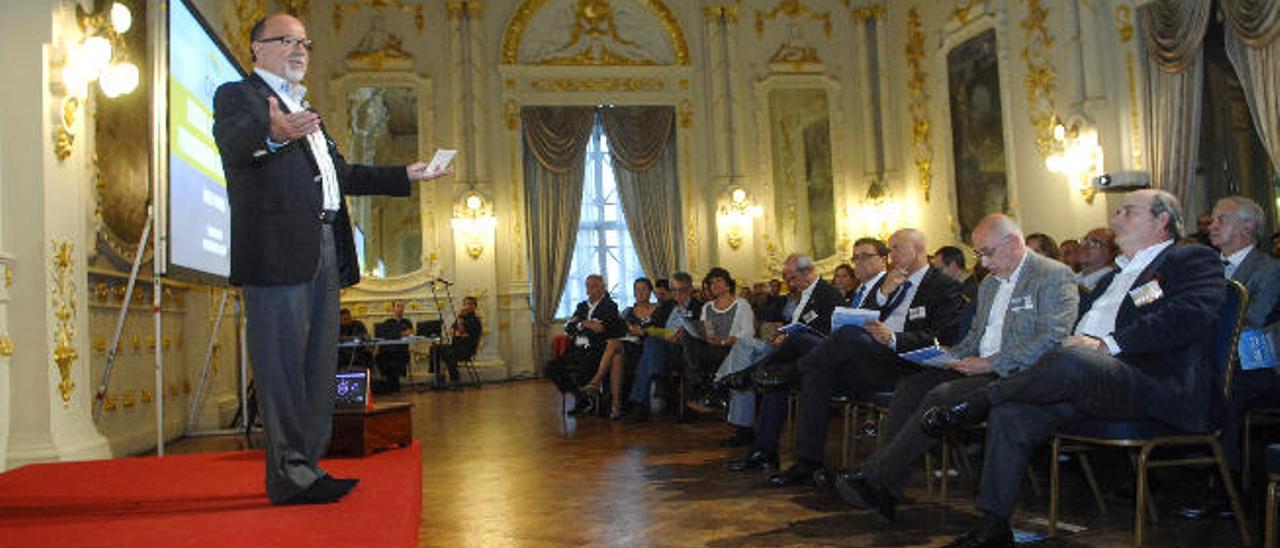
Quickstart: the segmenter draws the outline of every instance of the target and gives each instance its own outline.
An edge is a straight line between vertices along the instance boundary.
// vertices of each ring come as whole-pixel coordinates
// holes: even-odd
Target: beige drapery
[[[548,331],[557,307],[557,298],[564,287],[577,235],[585,166],[584,157],[594,123],[595,109],[590,107],[525,107],[521,112],[524,155],[523,159],[526,227],[533,292],[531,302],[536,324],[534,331],[535,352],[540,363],[545,363],[550,344]]]
[[[1261,141],[1268,152],[1273,168],[1280,169],[1280,39],[1280,0],[1223,0],[1222,9],[1227,22],[1224,32],[1225,49],[1242,85],[1253,120]]]
[[[676,250],[679,232],[680,207],[675,140],[675,111],[672,107],[615,106],[600,109],[601,123],[609,141],[611,156],[627,225],[642,267],[651,278],[667,277],[676,270],[678,262]]]
[[[1159,0],[1139,9],[1142,34],[1148,55],[1149,97],[1146,110],[1148,157],[1154,186],[1172,192],[1184,205],[1188,201],[1194,181],[1194,170],[1198,159],[1202,101],[1203,63],[1202,46],[1210,15],[1210,0]]]

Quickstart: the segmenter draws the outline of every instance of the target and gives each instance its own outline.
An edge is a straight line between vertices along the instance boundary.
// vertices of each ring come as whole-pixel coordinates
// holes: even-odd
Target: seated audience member
[[[1070,268],[1073,273],[1080,271],[1079,257],[1080,251],[1080,243],[1074,239],[1067,239],[1059,243],[1060,260]]]
[[[1057,245],[1051,237],[1043,233],[1034,233],[1026,237],[1026,245],[1030,250],[1050,259],[1056,260],[1060,260],[1059,250]]]
[[[610,418],[616,420],[622,418],[622,394],[625,366],[638,360],[646,332],[653,325],[658,305],[651,301],[652,295],[652,287],[649,278],[641,277],[633,282],[634,305],[623,310],[621,315],[627,330],[624,336],[608,340],[606,348],[595,374],[581,389],[591,397],[597,397],[600,393],[604,378],[608,376],[610,380],[611,397]]]
[[[460,390],[460,377],[457,366],[458,362],[471,359],[477,351],[483,330],[481,322],[477,314],[478,303],[474,296],[465,296],[462,302],[462,306],[457,313],[457,318],[450,328],[451,342],[446,346],[436,346],[433,351],[439,353],[439,360],[445,364],[449,373],[451,390]]]
[[[573,314],[566,322],[564,330],[573,340],[573,346],[563,355],[551,361],[546,368],[546,375],[562,393],[571,394],[575,397],[575,406],[568,414],[575,415],[589,410],[594,401],[580,390],[580,383],[594,373],[606,348],[609,339],[621,336],[625,330],[617,305],[607,294],[603,277],[597,274],[591,274],[585,280],[587,300],[578,303]]]
[[[811,333],[798,333],[794,336],[824,336],[829,333],[832,313],[835,307],[845,303],[846,299],[835,286],[819,277],[813,259],[803,254],[791,254],[784,262],[782,270],[783,275],[796,298],[788,302],[787,319],[791,324],[807,325]],[[751,337],[740,338],[735,342],[716,375],[717,379],[723,379],[729,375],[741,372],[782,346],[792,336],[778,332],[768,342]],[[728,423],[735,428],[734,435],[721,446],[744,446],[752,443],[754,436],[753,429],[756,407],[755,391],[749,387],[732,390],[729,404]]]
[[[735,295],[736,283],[727,270],[715,266],[707,273],[704,283],[709,289],[712,299],[705,303],[701,313],[703,338],[686,340],[684,344],[689,360],[684,377],[689,407],[700,412],[712,412],[702,400],[710,393],[709,380],[720,367],[735,342],[739,340],[749,339],[754,336],[754,317],[749,304]]]
[[[410,354],[408,346],[404,344],[387,344],[378,346],[376,357],[378,367],[383,377],[383,384],[380,391],[385,391],[391,393],[398,392],[400,387],[400,377],[406,374],[410,358]],[[399,339],[413,334],[413,322],[404,317],[405,305],[404,300],[394,300],[393,305],[393,316],[375,326],[375,334],[379,339],[390,340]]]
[[[681,344],[687,339],[700,337],[694,325],[699,322],[703,304],[692,297],[693,284],[691,275],[683,271],[673,274],[670,283],[673,298],[661,304],[654,313],[653,326],[662,326],[662,329],[650,329],[650,335],[644,339],[639,361],[636,367],[625,411],[624,422],[631,423],[643,422],[648,419],[652,380],[654,376],[670,370],[682,359]]]
[[[759,412],[759,418],[751,450],[745,457],[727,462],[727,468],[732,471],[759,469],[777,469],[779,448],[783,425],[787,418],[787,404],[793,374],[785,371],[794,369],[797,360],[823,342],[822,338],[805,334],[795,334],[787,337],[777,349],[763,358],[753,367],[728,377],[725,382],[742,389],[751,388],[754,375],[742,375],[751,369],[755,369],[764,382],[760,385],[764,390]],[[846,306],[857,308],[868,308],[884,277],[887,266],[888,247],[879,239],[864,237],[855,242],[852,257],[855,275],[860,282]],[[776,369],[783,371],[764,375]]]
[[[783,296],[776,296],[771,293],[768,282],[758,282],[753,285],[750,301],[756,320],[760,322],[779,323],[785,321],[784,309],[787,305],[787,298]]]
[[[941,246],[929,259],[930,266],[938,269],[948,276],[960,283],[962,287],[962,294],[967,302],[972,302],[976,299],[979,282],[977,278],[969,273],[966,269],[966,262],[964,252],[955,246]]]
[[[368,332],[364,323],[358,320],[354,320],[349,309],[343,308],[340,312],[340,340],[349,341],[369,338]],[[350,367],[370,367],[373,363],[371,352],[364,348],[341,348],[338,355],[339,359],[338,364],[339,368]]]
[[[1020,229],[1012,219],[999,213],[986,216],[973,230],[972,240],[982,261],[991,272],[980,287],[975,318],[963,340],[949,351],[957,360],[944,369],[921,367],[898,382],[874,453],[868,457],[857,471],[836,476],[836,491],[853,506],[876,511],[883,519],[891,521],[918,459],[936,443],[921,430],[922,409],[956,402],[952,399],[992,380],[1032,366],[1041,355],[1058,345],[1069,334],[1076,317],[1078,294],[1069,268],[1058,262],[1027,251]]]
[[[661,305],[671,300],[673,296],[671,292],[669,279],[661,278],[655,281],[653,292],[658,305]]]
[[[1224,297],[1223,268],[1218,254],[1201,245],[1174,246],[1181,233],[1181,215],[1176,197],[1162,190],[1144,189],[1127,194],[1111,221],[1121,253],[1120,270],[1087,295],[1073,335],[1041,357],[1033,367],[1013,373],[967,393],[957,405],[932,407],[924,413],[923,428],[932,435],[940,435],[961,425],[987,420],[986,444],[977,507],[984,513],[977,528],[954,542],[953,546],[1014,546],[1009,521],[1016,505],[1024,471],[1033,453],[1045,445],[1062,424],[1088,417],[1113,420],[1154,420],[1181,431],[1205,432],[1213,422],[1214,394],[1220,375],[1211,363],[1214,326]]]
[[[1248,290],[1248,304],[1243,329],[1258,329],[1278,320],[1277,302],[1280,298],[1280,263],[1258,246],[1266,220],[1263,210],[1256,202],[1242,196],[1231,196],[1218,201],[1213,210],[1209,233],[1211,242],[1220,252],[1226,277],[1240,282]],[[1225,410],[1222,426],[1222,449],[1229,468],[1235,474],[1236,486],[1253,478],[1239,478],[1242,466],[1241,421],[1245,412],[1254,407],[1266,405],[1280,405],[1280,376],[1273,367],[1238,371],[1232,378],[1230,403]],[[1224,498],[1219,498],[1210,510],[1230,509]]]
[[[1213,219],[1212,212],[1206,212],[1196,217],[1196,230],[1194,233],[1185,235],[1185,239],[1190,243],[1198,243],[1203,245],[1213,247],[1210,237],[1210,233],[1209,229]]]
[[[1115,259],[1119,251],[1115,242],[1115,232],[1109,228],[1096,228],[1088,232],[1082,241],[1079,257],[1080,269],[1077,274],[1075,280],[1086,292],[1091,291],[1096,287],[1099,281],[1115,270]]]
[[[832,277],[831,283],[840,293],[843,303],[847,303],[852,299],[854,291],[859,283],[852,267],[849,263],[842,263],[836,267]]]
[[[957,342],[963,302],[960,284],[938,270],[929,268],[924,234],[914,228],[896,231],[889,239],[890,259],[889,269],[877,290],[866,304],[879,312],[879,320],[868,321],[861,326],[843,326],[797,362],[801,376],[794,464],[786,470],[770,477],[771,486],[785,486],[810,481],[824,461],[830,396],[836,392],[854,394],[865,391],[890,391],[902,377],[919,369],[897,355],[936,344],[951,345]]]

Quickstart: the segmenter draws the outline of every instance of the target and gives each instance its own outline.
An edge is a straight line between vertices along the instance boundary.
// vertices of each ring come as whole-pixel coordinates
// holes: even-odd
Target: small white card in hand
[[[457,150],[445,149],[438,149],[427,167],[427,173],[434,173],[446,170],[457,154]]]

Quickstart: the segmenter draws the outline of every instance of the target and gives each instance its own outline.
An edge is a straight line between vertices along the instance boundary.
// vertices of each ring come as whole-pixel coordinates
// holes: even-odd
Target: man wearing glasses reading
[[[358,263],[343,193],[409,196],[411,181],[431,180],[451,173],[450,169],[429,172],[426,162],[394,167],[348,165],[325,132],[319,114],[309,110],[303,85],[312,44],[301,21],[287,14],[274,14],[255,23],[250,36],[255,71],[242,81],[225,84],[215,93],[213,133],[223,162],[231,211],[231,284],[243,286],[248,326],[248,345],[266,438],[266,493],[273,504],[333,503],[351,491],[359,480],[333,478],[316,464],[329,445],[339,324],[339,288],[359,281]]]

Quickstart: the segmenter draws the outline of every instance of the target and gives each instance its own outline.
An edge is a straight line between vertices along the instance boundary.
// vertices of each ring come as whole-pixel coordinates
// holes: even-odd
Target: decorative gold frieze
[[[6,288],[11,287],[13,282],[13,272],[12,265],[6,264],[4,268],[4,282]]]
[[[1134,32],[1134,28],[1132,20],[1132,11],[1130,7],[1126,5],[1120,5],[1115,8],[1115,16],[1119,37],[1122,43],[1127,43],[1132,39]]]
[[[519,130],[520,124],[520,107],[519,102],[514,99],[508,99],[504,105],[504,119],[507,130],[514,131]]]
[[[1046,157],[1053,152],[1055,147],[1054,128],[1056,121],[1054,99],[1056,72],[1049,59],[1049,52],[1053,47],[1054,39],[1047,29],[1048,10],[1041,5],[1040,0],[1027,0],[1027,14],[1020,24],[1025,36],[1025,44],[1021,54],[1026,66],[1026,75],[1024,81],[1027,97],[1029,119],[1036,133],[1036,148],[1041,157]]]
[[[10,337],[4,336],[0,338],[0,357],[11,357],[14,351],[14,342]]]
[[[766,21],[772,20],[781,14],[793,19],[805,15],[811,20],[822,23],[824,35],[829,39],[831,35],[831,26],[830,13],[819,13],[811,9],[798,0],[783,0],[772,9],[767,11],[755,11],[755,17],[756,21],[755,28],[758,36],[763,36]]]
[[[424,6],[420,4],[407,4],[401,0],[353,0],[349,2],[335,2],[332,17],[335,30],[341,30],[346,15],[364,8],[380,10],[393,9],[402,13],[413,15],[416,28],[420,34],[424,30],[425,22]]]
[[[868,21],[872,19],[879,21],[883,20],[887,13],[887,9],[883,3],[877,3],[859,8],[853,10],[852,15],[853,20],[859,25],[863,25]]]
[[[154,397],[153,390],[145,388],[141,389],[140,400],[143,403],[151,403],[154,401]]]
[[[504,33],[500,61],[504,64],[517,64],[520,43],[524,32],[535,15],[549,0],[524,0],[513,15]],[[674,15],[661,0],[636,0],[656,16],[666,33],[675,57],[675,65],[689,65],[691,59],[687,42],[678,21]],[[608,0],[579,0],[574,12],[583,11],[598,5],[610,7]],[[590,17],[599,17],[594,14]]]
[[[967,24],[969,20],[970,12],[981,0],[956,0],[956,4],[952,11],[950,18],[957,23],[962,26]]]
[[[451,20],[456,20],[465,12],[471,20],[479,19],[483,12],[484,6],[479,0],[449,0],[446,4],[446,15]]]
[[[92,345],[94,352],[98,354],[102,354],[106,352],[107,348],[107,344],[106,339],[100,336],[92,338]]]
[[[708,6],[704,7],[704,16],[711,21],[716,21],[723,20],[728,23],[736,23],[738,18],[738,5],[720,5],[718,6]]]
[[[311,0],[276,0],[284,11],[301,19],[305,20],[309,13]]]
[[[909,103],[908,107],[912,120],[911,138],[914,162],[918,175],[920,188],[926,201],[929,201],[932,178],[932,158],[931,129],[928,108],[929,100],[927,74],[922,67],[922,62],[925,58],[925,37],[917,8],[913,7],[908,11],[907,32],[907,40],[905,52],[909,70]]]
[[[614,91],[636,92],[641,91],[660,91],[665,89],[665,80],[654,78],[634,78],[617,77],[613,78],[589,78],[585,79],[565,78],[552,78],[530,81],[530,87],[533,91],[542,92]]]
[[[377,49],[352,51],[346,57],[348,63],[359,65],[375,70],[380,70],[387,65],[406,65],[411,66],[413,56],[403,48],[403,40],[394,33],[389,33],[383,45]]]
[[[233,18],[223,25],[223,34],[227,39],[228,46],[244,68],[251,66],[250,36],[253,25],[265,16],[265,0],[234,0]]]
[[[121,402],[123,406],[127,408],[132,407],[138,403],[139,397],[138,395],[131,391],[127,391],[121,394]],[[150,401],[149,399],[146,401]]]
[[[118,408],[117,405],[117,398],[113,396],[108,395],[104,397],[103,410],[109,412],[114,411]]]
[[[685,129],[692,128],[694,111],[692,102],[686,99],[682,99],[679,103],[677,111],[677,119],[680,128]]]
[[[74,267],[74,243],[67,241],[59,242],[56,237],[50,240],[51,248],[50,259],[53,269],[51,293],[51,302],[57,322],[54,328],[54,337],[55,345],[53,357],[61,378],[58,388],[64,404],[69,404],[75,385],[72,379],[72,368],[79,356],[75,346],[75,320],[77,301]]]

